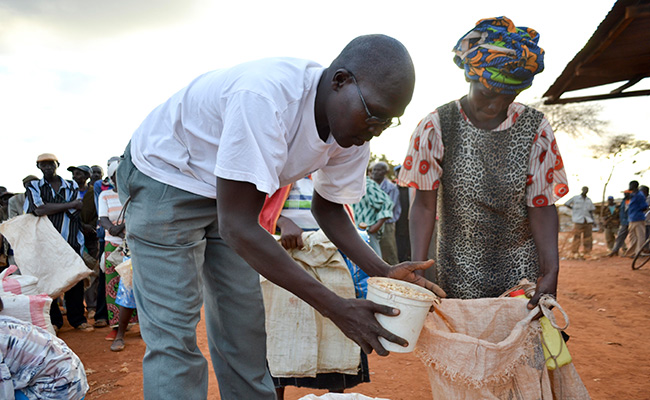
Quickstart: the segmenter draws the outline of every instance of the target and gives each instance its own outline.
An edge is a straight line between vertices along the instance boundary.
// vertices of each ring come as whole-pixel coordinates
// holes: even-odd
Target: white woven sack
[[[434,399],[549,399],[567,399],[578,400],[590,398],[572,363],[564,366],[552,375],[547,368],[540,339],[541,326],[534,318],[546,300],[542,298],[538,307],[533,310],[527,310],[528,300],[519,298],[487,298],[469,300],[443,299],[435,312],[428,315],[415,352],[426,365]]]
[[[33,295],[19,295],[5,294],[1,296],[4,308],[0,311],[0,315],[9,316],[32,324],[46,330],[51,334],[57,336],[51,323],[50,314],[50,308],[53,300],[47,294]]]
[[[120,278],[120,282],[128,289],[132,289],[133,285],[133,277],[132,262],[130,258],[122,263],[115,267],[115,271],[119,274]]]
[[[53,298],[58,297],[81,280],[90,275],[92,271],[87,268],[81,256],[73,250],[54,227],[48,217],[37,217],[31,214],[25,214],[11,219],[0,225],[0,233],[5,236],[13,248],[16,263],[24,275],[30,275],[38,278],[38,293],[46,293]]]
[[[324,317],[297,296],[261,277],[261,284],[266,314],[267,348],[267,358],[271,374],[275,377],[314,377],[319,373],[339,373],[357,375],[360,358],[360,347],[344,335],[332,321]],[[350,273],[341,255],[321,230],[302,233],[305,246],[301,249],[293,249],[288,252],[295,261],[311,275],[335,293],[344,298],[354,298],[354,287]]]
[[[14,274],[17,270],[17,266],[12,265],[0,273],[0,294],[10,293],[13,294],[34,295],[41,294],[38,290],[38,278],[27,275]]]

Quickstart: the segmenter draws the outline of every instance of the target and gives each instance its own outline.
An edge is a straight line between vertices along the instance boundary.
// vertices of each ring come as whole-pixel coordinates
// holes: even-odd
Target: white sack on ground
[[[9,293],[19,295],[19,294],[28,295],[35,295],[40,294],[38,290],[38,278],[27,275],[14,274],[17,270],[17,266],[13,265],[0,272],[0,294]]]
[[[48,217],[37,217],[31,214],[26,214],[11,219],[0,225],[0,233],[5,236],[13,248],[16,262],[23,275],[30,275],[38,278],[38,293],[46,293],[53,298],[58,297],[81,280],[90,275],[92,271],[87,268],[81,256],[74,251],[52,224]]]
[[[358,374],[358,367],[360,360],[360,347],[344,335],[333,323],[295,295],[261,277],[261,282],[266,313],[267,357],[271,374],[275,377],[313,377],[318,373],[330,373],[335,372],[354,375]],[[314,232],[303,232],[304,249],[293,249],[288,252],[308,273],[338,295],[345,298],[355,298],[354,287],[350,273],[341,255],[321,230]]]
[[[39,327],[46,330],[56,337],[56,333],[50,319],[50,309],[53,300],[45,294],[35,295],[20,295],[4,294],[1,296],[4,307],[0,314],[12,317]]]

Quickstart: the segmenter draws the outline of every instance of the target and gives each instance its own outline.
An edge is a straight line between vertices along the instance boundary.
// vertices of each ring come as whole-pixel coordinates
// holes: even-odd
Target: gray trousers
[[[395,223],[383,223],[383,232],[380,241],[381,256],[385,262],[391,265],[395,265],[399,263],[397,252],[397,246],[395,236]]]
[[[197,345],[196,328],[200,318],[201,307],[205,306],[205,321],[211,358],[219,384],[220,395],[223,400],[250,399],[276,399],[271,377],[266,366],[266,337],[264,325],[265,317],[258,274],[222,240],[219,234],[215,200],[196,195],[154,180],[143,174],[132,164],[129,145],[117,171],[117,183],[122,204],[130,197],[125,213],[127,239],[132,255],[134,275],[134,289],[142,336],[147,346],[143,361],[144,399],[207,399],[208,369],[207,362]]]
[[[621,248],[625,251],[627,249],[625,245],[625,241],[627,237],[629,232],[629,228],[628,225],[620,225],[619,228],[616,239],[614,247],[613,246],[612,252],[618,252]]]

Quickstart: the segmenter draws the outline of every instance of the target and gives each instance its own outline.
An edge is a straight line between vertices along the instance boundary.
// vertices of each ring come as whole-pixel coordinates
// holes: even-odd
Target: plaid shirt
[[[61,179],[61,185],[59,189],[56,193],[50,185],[44,178],[39,181],[32,181],[28,187],[25,213],[34,213],[37,208],[48,203],[65,203],[77,199],[78,195],[78,187],[75,182],[58,178]],[[56,229],[77,253],[82,254],[84,243],[84,237],[80,229],[81,225],[80,212],[74,209],[69,209],[64,212],[48,215],[48,217]]]

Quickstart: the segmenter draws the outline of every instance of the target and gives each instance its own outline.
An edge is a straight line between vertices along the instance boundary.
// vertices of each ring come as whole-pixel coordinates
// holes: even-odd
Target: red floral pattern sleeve
[[[568,193],[568,182],[561,155],[552,129],[547,119],[544,118],[535,136],[531,151],[529,163],[529,174],[527,178],[527,187],[526,196],[527,206],[532,207],[541,207],[553,204]]]
[[[414,131],[411,137],[407,153],[398,177],[398,185],[413,187],[420,190],[434,190],[439,187],[442,174],[442,169],[440,165],[444,152],[444,148],[442,143],[439,117],[436,110],[426,116],[418,125]]]
[[[526,201],[528,207],[540,207],[553,204],[568,193],[568,182],[561,155],[552,129],[547,119],[543,118],[534,138],[529,161],[529,172],[527,176]],[[439,187],[442,174],[441,162],[444,154],[444,147],[442,142],[439,115],[435,111],[426,116],[417,126],[411,137],[406,157],[398,178],[398,184],[415,188],[421,190],[434,190]],[[507,119],[494,130],[504,130],[510,128],[516,121],[517,117],[523,113],[526,107],[519,103],[513,103],[509,106]],[[458,108],[462,111],[461,104],[457,101]]]

